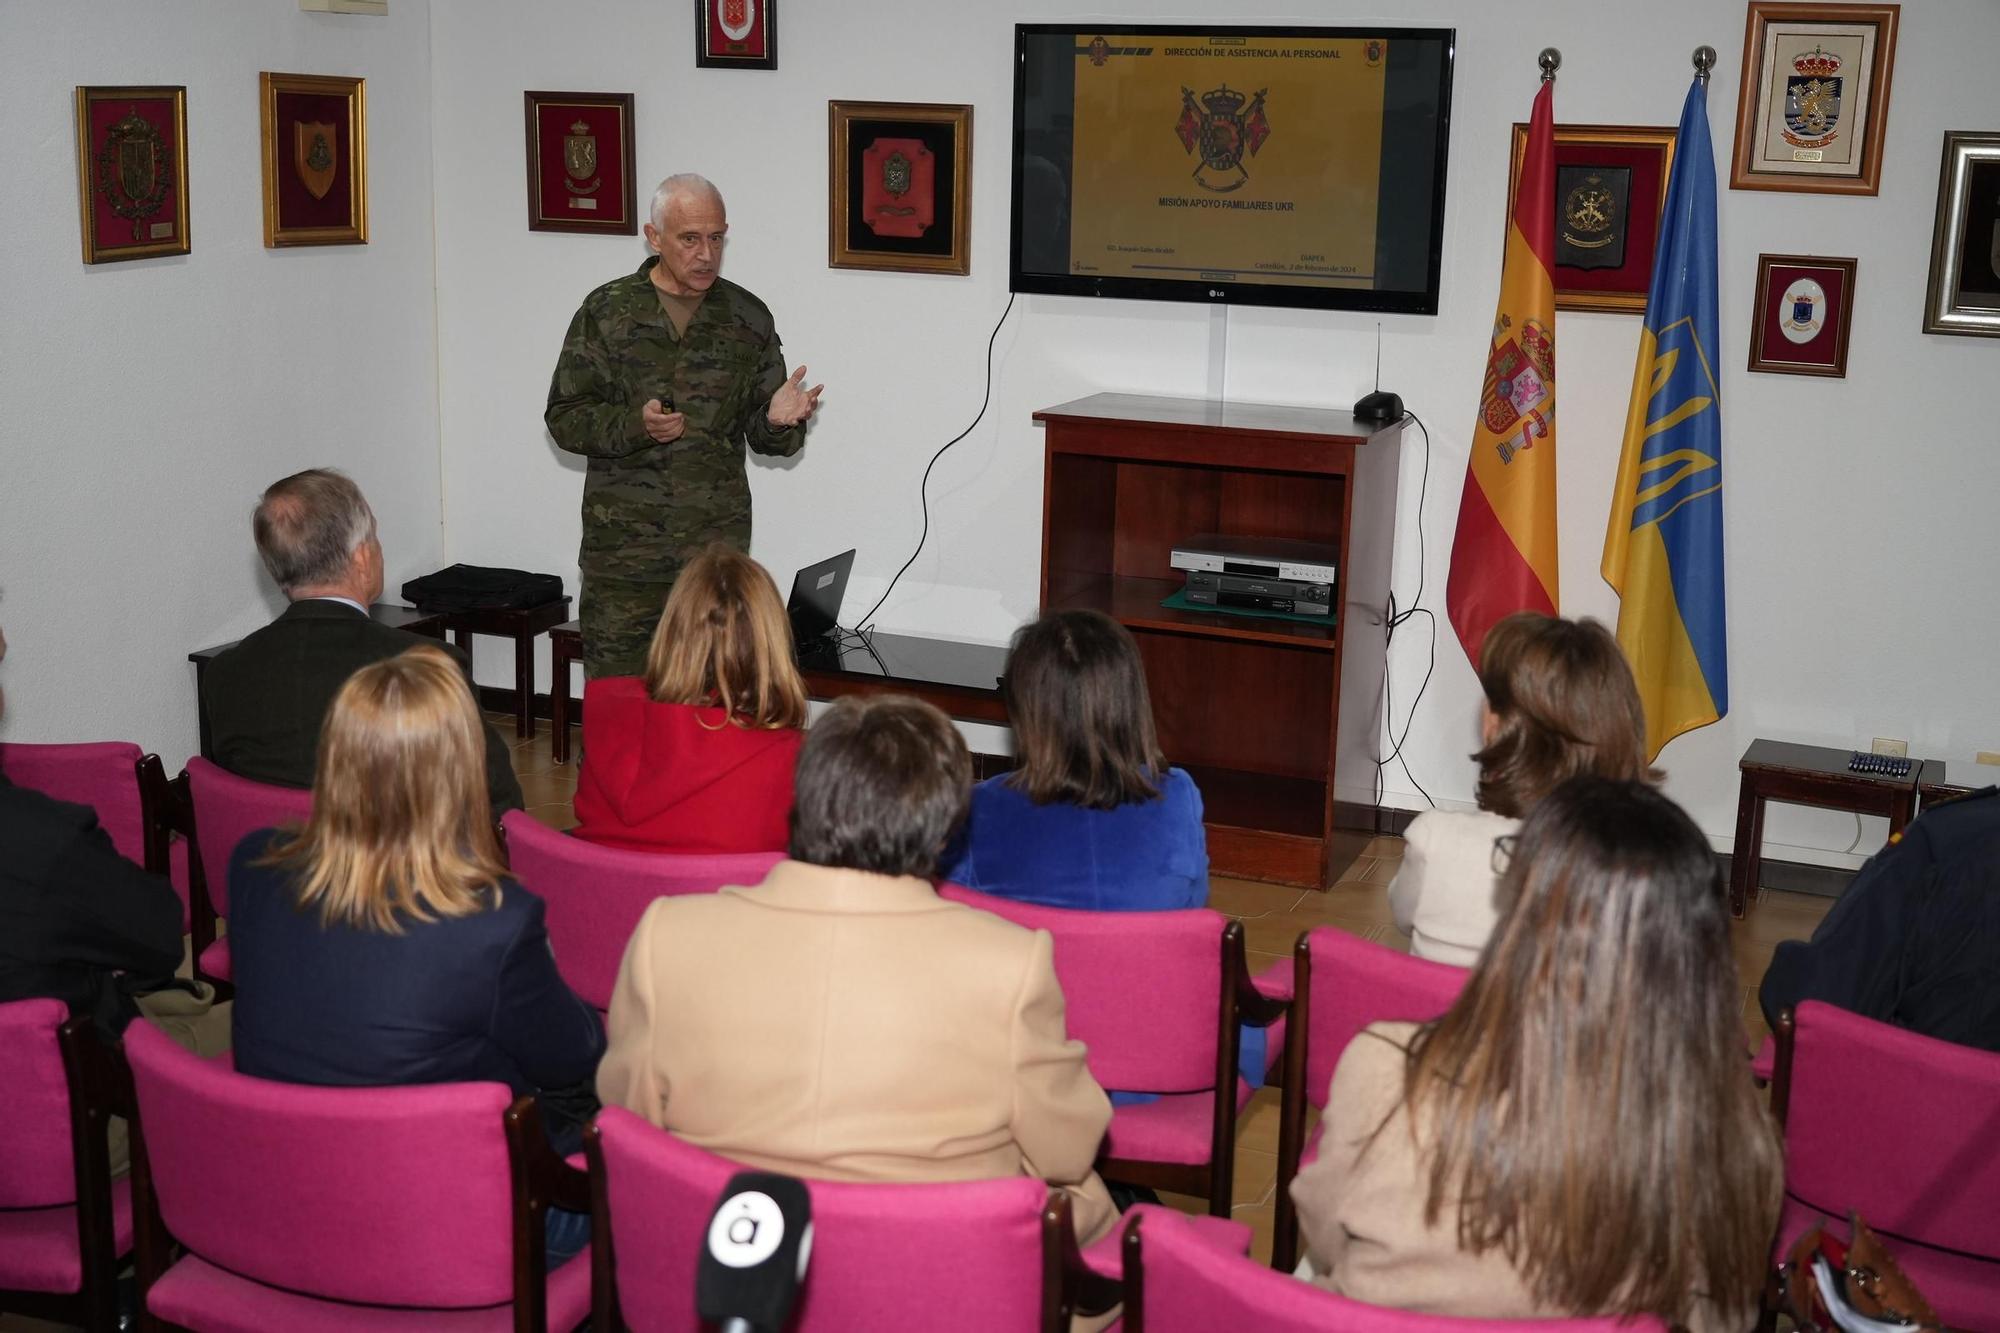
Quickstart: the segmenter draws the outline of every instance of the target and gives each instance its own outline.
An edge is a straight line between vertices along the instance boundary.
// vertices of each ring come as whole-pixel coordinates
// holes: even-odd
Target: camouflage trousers
[[[585,574],[582,583],[579,619],[586,675],[590,679],[643,674],[649,647],[671,589],[676,568],[665,581],[634,581]]]

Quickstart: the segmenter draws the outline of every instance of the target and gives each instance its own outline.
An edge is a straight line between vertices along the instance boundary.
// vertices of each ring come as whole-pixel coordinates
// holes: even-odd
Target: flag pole
[[[1703,45],[1696,48],[1692,54],[1692,61],[1695,71],[1696,80],[1705,87],[1709,84],[1710,72],[1718,58],[1714,47]]]
[[[1555,47],[1546,47],[1539,53],[1537,62],[1541,72],[1541,81],[1545,84],[1553,82],[1562,60],[1561,52]]]

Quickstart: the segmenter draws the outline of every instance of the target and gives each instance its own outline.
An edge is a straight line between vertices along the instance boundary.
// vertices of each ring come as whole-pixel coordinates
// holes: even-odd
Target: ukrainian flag
[[[1603,555],[1602,575],[1622,597],[1616,634],[1631,664],[1644,707],[1650,757],[1678,734],[1720,719],[1728,709],[1718,340],[1716,190],[1704,84],[1698,79],[1688,92],[1678,132]]]

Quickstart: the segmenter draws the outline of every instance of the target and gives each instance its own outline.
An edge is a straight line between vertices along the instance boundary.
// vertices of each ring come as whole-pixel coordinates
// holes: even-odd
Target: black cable
[[[1390,751],[1377,761],[1375,780],[1375,802],[1379,809],[1384,791],[1384,770],[1391,761],[1399,761],[1407,778],[1432,808],[1436,808],[1435,800],[1415,777],[1409,766],[1404,749],[1414,724],[1415,714],[1434,672],[1436,657],[1437,624],[1434,612],[1421,605],[1425,584],[1426,554],[1423,531],[1423,511],[1426,500],[1431,447],[1427,428],[1414,412],[1406,411],[1406,418],[1416,423],[1423,435],[1425,448],[1416,521],[1419,549],[1419,578],[1417,592],[1408,608],[1397,613],[1393,588],[1385,624],[1385,665],[1382,695],[1385,727],[1391,743]],[[1397,629],[1419,613],[1426,617],[1430,631],[1427,667],[1411,706],[1401,736],[1397,737],[1393,719],[1393,701],[1386,653]]]
[[[986,352],[985,387],[981,405],[975,418],[964,430],[940,447],[932,456],[924,471],[920,486],[920,503],[922,507],[923,523],[917,547],[891,580],[878,600],[858,622],[863,629],[872,628],[873,617],[886,600],[903,573],[913,564],[928,538],[928,479],[936,463],[945,452],[976,429],[990,405],[993,364],[993,350],[1000,330],[1011,311],[1017,294],[1010,293],[1009,301],[989,336]]]

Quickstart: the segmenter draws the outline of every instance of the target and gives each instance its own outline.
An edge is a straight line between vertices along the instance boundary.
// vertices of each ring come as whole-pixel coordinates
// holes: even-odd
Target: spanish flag
[[[1554,614],[1559,603],[1556,494],[1554,256],[1555,243],[1552,84],[1545,82],[1534,102],[1521,173],[1507,235],[1501,287],[1454,540],[1446,592],[1447,614],[1475,668],[1486,633],[1503,616],[1526,609]]]
[[[1722,717],[1728,708],[1722,517],[1721,434],[1718,385],[1716,188],[1704,85],[1696,79],[1685,101],[1664,209],[1603,555],[1602,575],[1621,596],[1617,636],[1632,667],[1645,713],[1649,756],[1656,757],[1669,739]]]

